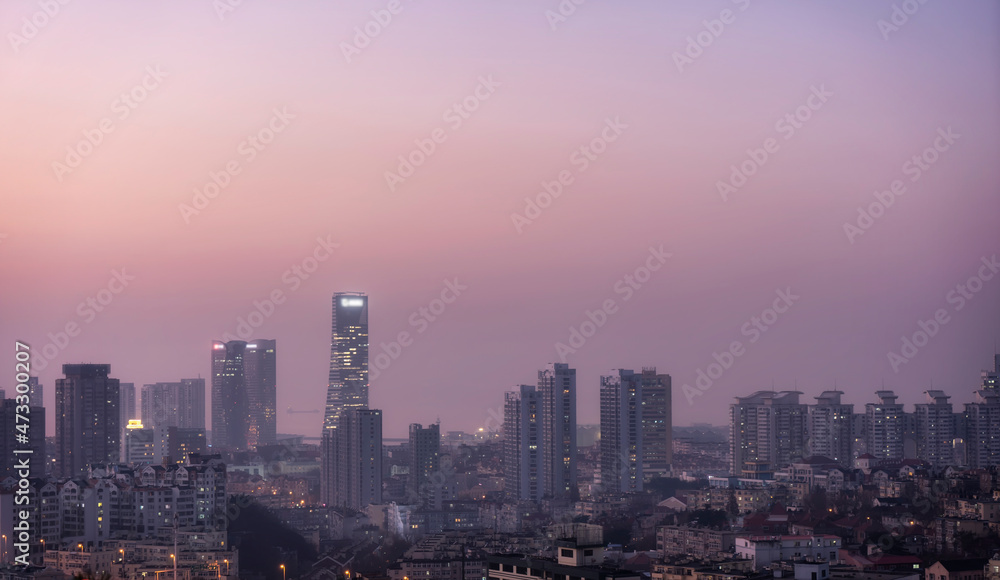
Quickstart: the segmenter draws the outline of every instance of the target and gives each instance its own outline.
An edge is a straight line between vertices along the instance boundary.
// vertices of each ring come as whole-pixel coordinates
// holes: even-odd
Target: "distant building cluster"
[[[854,405],[841,402],[843,392],[834,390],[822,392],[811,405],[800,402],[801,391],[760,391],[738,399],[730,408],[730,473],[744,477],[768,479],[777,470],[805,457],[820,456],[847,467],[862,457],[879,462],[898,462],[906,458],[919,459],[934,467],[953,466],[983,468],[1000,464],[1000,389],[996,383],[1000,371],[1000,354],[994,360],[994,369],[982,372],[982,384],[973,394],[973,401],[957,412],[949,401],[950,396],[941,390],[924,390],[925,401],[914,405],[912,412],[907,412],[893,390],[879,390],[875,392],[876,401],[865,404],[863,413],[855,413]]]

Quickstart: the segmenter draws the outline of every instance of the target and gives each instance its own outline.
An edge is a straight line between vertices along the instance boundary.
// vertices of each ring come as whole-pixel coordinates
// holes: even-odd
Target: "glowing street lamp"
[[[280,566],[281,572],[282,570],[283,580],[287,579],[286,578],[286,568],[284,564],[281,564]]]

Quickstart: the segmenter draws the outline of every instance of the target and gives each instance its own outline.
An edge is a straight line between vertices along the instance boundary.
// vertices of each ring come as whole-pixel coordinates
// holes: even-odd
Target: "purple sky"
[[[0,216],[0,341],[26,340],[39,352],[70,323],[80,330],[40,373],[50,407],[61,363],[110,362],[114,377],[139,384],[209,375],[210,347],[276,289],[284,299],[253,336],[278,339],[279,431],[318,435],[322,415],[288,415],[284,409],[321,409],[326,395],[332,292],[360,290],[370,294],[372,356],[404,330],[415,338],[371,384],[371,406],[385,409],[386,437],[403,436],[409,423],[441,420],[443,430],[474,430],[498,411],[505,390],[534,381],[538,367],[561,360],[556,347],[608,300],[613,314],[567,361],[578,369],[579,422],[597,423],[599,376],[615,368],[655,367],[674,376],[674,423],[725,422],[731,397],[770,387],[803,390],[806,402],[835,383],[859,409],[885,382],[909,407],[932,385],[967,403],[1000,338],[1000,277],[971,284],[980,291],[960,300],[948,292],[981,272],[982,260],[1000,252],[1000,41],[1000,9],[994,1],[897,3],[896,30],[879,26],[893,16],[893,2],[784,3],[740,1],[584,3],[562,21],[550,20],[558,1],[402,2],[388,25],[347,59],[344,48],[389,1],[277,3],[247,0],[220,18],[212,1],[70,3],[48,18],[33,0],[0,3],[0,115],[3,212]],[[940,309],[947,320],[912,359],[894,369],[888,356]],[[682,390],[736,340],[739,357],[690,405]],[[528,222],[511,217],[561,174],[568,184],[557,199]],[[749,326],[786,288],[799,297],[755,342]],[[468,288],[431,323],[413,324],[452,279]],[[284,273],[313,254],[318,237],[340,246],[306,279]],[[131,279],[100,313],[78,308],[123,270]],[[893,203],[863,230],[844,232],[877,190]],[[661,246],[670,255],[630,296],[621,284]],[[181,212],[228,165],[239,171],[203,209]],[[385,177],[423,141],[435,150],[401,182]],[[720,193],[719,188],[744,161],[753,172],[738,190]],[[13,387],[13,354],[0,360],[0,386]],[[707,46],[680,59],[698,34]],[[447,111],[464,100],[473,111]],[[77,145],[89,133],[97,146]],[[80,147],[79,164],[66,149]]]

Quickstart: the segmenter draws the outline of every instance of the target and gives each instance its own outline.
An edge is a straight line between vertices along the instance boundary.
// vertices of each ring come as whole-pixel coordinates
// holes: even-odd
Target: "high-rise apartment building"
[[[541,398],[543,479],[544,495],[552,499],[574,501],[578,498],[576,459],[577,438],[576,401],[576,370],[563,363],[550,363],[545,369],[538,371],[538,382],[537,391]]]
[[[154,430],[144,426],[141,420],[133,419],[126,424],[124,441],[123,446],[123,462],[128,463],[157,463],[155,453],[155,449]]]
[[[994,388],[986,388],[974,392],[973,401],[965,405],[966,417],[965,448],[968,468],[981,469],[1000,464],[1000,389]]]
[[[929,390],[925,392],[927,403],[915,405],[914,417],[915,423],[917,457],[937,467],[956,465],[954,447],[956,434],[953,408],[949,401],[950,397],[940,390]]]
[[[881,390],[876,392],[877,402],[866,404],[866,449],[868,453],[880,460],[899,460],[903,458],[903,450],[906,419],[903,404],[895,402],[898,398],[892,390]]]
[[[513,499],[537,500],[543,498],[561,501],[574,501],[578,496],[576,469],[576,371],[561,363],[555,363],[538,372],[538,386],[521,385],[518,391],[506,393],[504,424],[504,447],[505,491]]]
[[[607,491],[642,491],[644,483],[655,477],[662,477],[669,474],[673,458],[672,441],[672,396],[670,375],[657,374],[655,367],[648,367],[640,373],[620,368],[618,374],[601,377],[601,455],[599,471],[603,488]]]
[[[47,468],[45,437],[45,413],[39,401],[37,404],[32,400],[27,410],[22,409],[18,411],[17,399],[0,399],[0,480],[9,477],[20,478],[16,467],[20,459],[28,456],[16,454],[15,450],[31,449],[29,477],[43,477]],[[25,436],[17,429],[17,425],[28,425],[27,440],[18,441],[18,435]]]
[[[540,500],[544,495],[544,476],[542,447],[543,443],[542,426],[542,398],[536,387],[529,385],[521,385],[518,391],[508,392],[505,396],[503,441],[504,491],[512,500]]]
[[[981,388],[986,389],[1000,389],[1000,354],[995,354],[994,359],[994,366],[993,370],[984,370],[981,372],[982,384]]]
[[[138,418],[136,414],[136,391],[134,383],[128,383],[120,382],[119,386],[120,400],[119,408],[120,414],[120,424],[124,428],[130,420]]]
[[[435,477],[440,471],[440,424],[431,424],[425,428],[420,424],[414,423],[409,426],[409,473],[407,481],[408,495],[422,502],[426,503],[432,492],[431,487],[441,482],[435,481]]]
[[[154,428],[154,453],[155,461],[159,464],[178,464],[186,462],[190,454],[204,454],[207,450],[205,430],[198,428],[185,428],[173,426],[162,426]]]
[[[842,404],[841,399],[843,392],[834,390],[824,391],[816,399],[817,403],[808,407],[808,451],[810,455],[826,457],[844,466],[853,466],[852,450],[854,438],[854,404]]]
[[[254,448],[260,445],[273,445],[277,443],[276,420],[277,413],[276,396],[276,341],[260,339],[248,343],[244,353],[244,374],[248,396],[249,413],[248,422],[248,446]]]
[[[73,477],[83,475],[91,464],[117,462],[120,457],[120,445],[121,441],[119,380],[110,377],[110,364],[67,364],[62,366],[65,377],[56,381],[56,472],[59,477]]]
[[[799,396],[803,393],[796,391],[759,391],[747,397],[737,397],[737,402],[731,405],[731,430],[730,445],[732,474],[758,478],[760,474],[782,468],[803,457],[807,452],[807,405],[799,403]]]
[[[28,379],[29,393],[32,406],[44,407],[44,389],[37,376],[33,376]]]
[[[633,371],[620,370],[618,375],[601,376],[600,401],[601,431],[599,472],[602,491],[608,493],[620,492],[624,493],[643,491],[643,462],[642,395],[641,381],[629,380],[634,375]]]
[[[161,382],[143,385],[141,403],[141,422],[148,428],[175,426],[183,428],[205,428],[205,378],[183,379],[178,382]]]

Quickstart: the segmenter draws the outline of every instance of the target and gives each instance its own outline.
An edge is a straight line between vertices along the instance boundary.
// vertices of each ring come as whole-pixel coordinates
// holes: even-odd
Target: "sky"
[[[286,412],[322,410],[328,381],[332,293],[359,290],[370,295],[371,407],[383,409],[385,437],[403,437],[409,424],[440,421],[444,431],[471,431],[500,420],[504,392],[535,381],[538,369],[563,360],[577,369],[578,423],[598,423],[599,377],[620,368],[655,367],[673,378],[674,423],[726,423],[732,398],[763,389],[798,389],[806,402],[834,386],[860,411],[879,388],[895,389],[909,410],[929,388],[946,390],[957,406],[969,401],[1000,340],[1000,197],[1000,7],[994,2],[847,1],[803,3],[720,0],[675,2],[355,0],[351,2],[200,0],[166,2],[15,0],[0,3],[0,197],[0,343],[30,343],[50,417],[62,363],[110,363],[113,377],[138,384],[209,375],[211,342],[255,322],[247,337],[277,339],[279,432],[319,435],[322,414]],[[0,359],[0,388],[14,389],[14,348]]]

